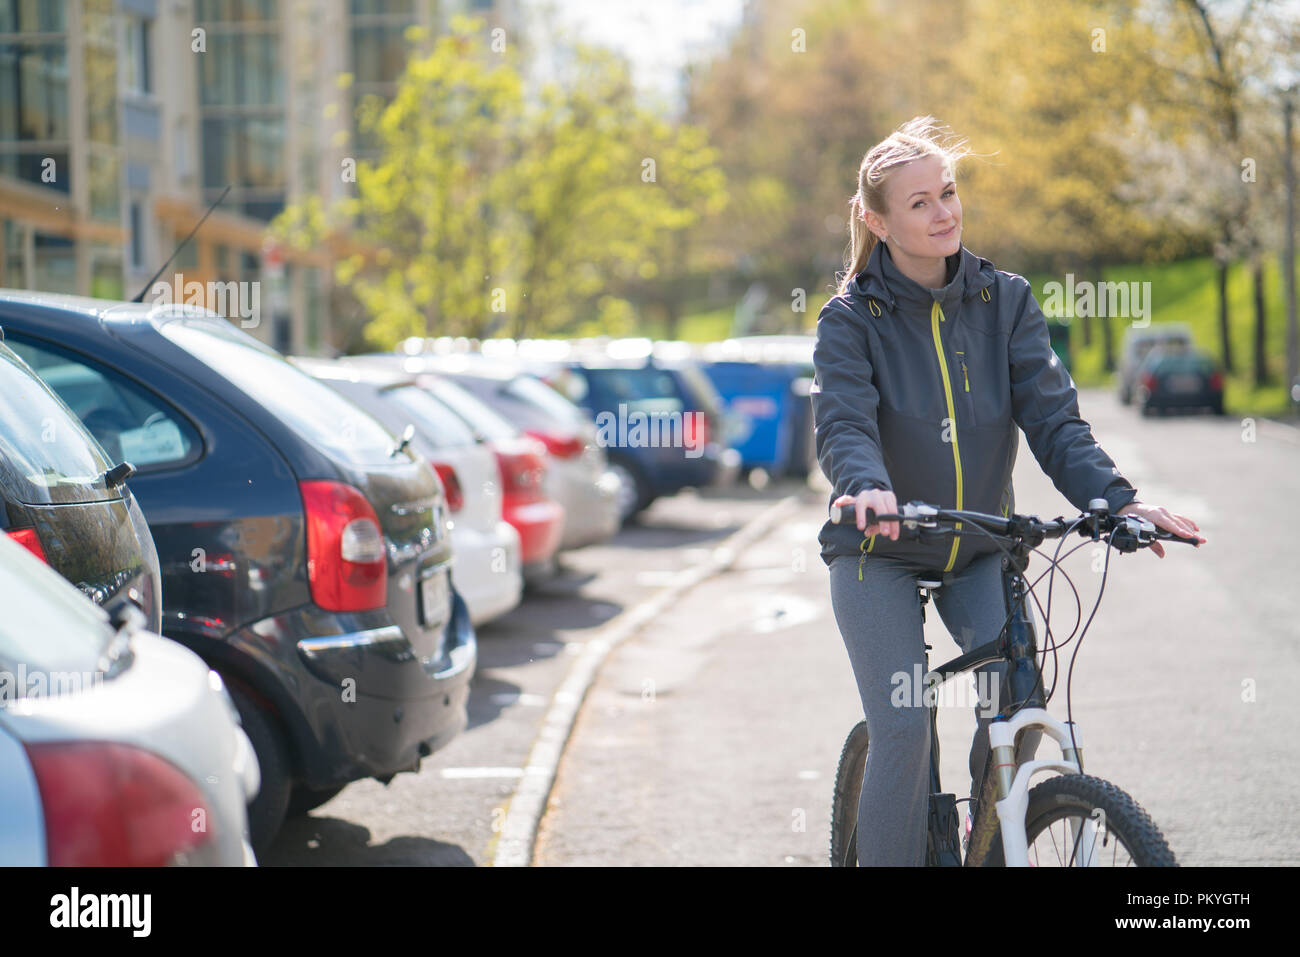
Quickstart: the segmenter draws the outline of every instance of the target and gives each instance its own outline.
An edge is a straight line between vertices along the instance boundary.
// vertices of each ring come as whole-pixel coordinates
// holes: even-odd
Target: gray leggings
[[[928,708],[912,692],[917,667],[924,672],[925,649],[915,566],[884,556],[868,556],[861,565],[863,580],[859,582],[859,557],[839,555],[829,564],[832,606],[855,675],[868,728],[869,747],[858,811],[857,849],[859,865],[924,865],[927,840],[928,797],[930,790],[930,728]],[[933,602],[944,624],[964,652],[996,638],[1008,614],[1002,588],[1000,552],[975,558],[952,582],[935,590]],[[987,726],[996,709],[1008,664],[1000,662],[977,669],[976,686],[982,698],[992,691],[993,707],[976,704],[977,727],[970,752],[971,791],[983,770],[988,749]],[[1041,731],[1031,730],[1023,734],[1017,760],[1031,760],[1041,738]],[[936,648],[931,651],[931,668],[952,657]],[[955,689],[940,688],[941,721],[944,695]]]

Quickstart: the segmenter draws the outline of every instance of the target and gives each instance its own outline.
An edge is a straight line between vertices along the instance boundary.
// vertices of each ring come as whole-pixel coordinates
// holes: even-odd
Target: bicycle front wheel
[[[1026,819],[1026,831],[1029,866],[1045,867],[1086,866],[1090,858],[1095,866],[1178,867],[1173,851],[1149,815],[1132,797],[1109,782],[1087,775],[1067,774],[1045,780],[1029,791]],[[1004,862],[1002,842],[998,839],[991,848],[987,865],[1002,866]],[[1085,820],[1094,825],[1089,831],[1083,827]]]
[[[852,729],[843,747],[836,775],[832,811],[830,847],[830,866],[835,867],[856,867],[858,863],[856,849],[858,808],[868,750],[868,737],[866,721],[861,721]]]

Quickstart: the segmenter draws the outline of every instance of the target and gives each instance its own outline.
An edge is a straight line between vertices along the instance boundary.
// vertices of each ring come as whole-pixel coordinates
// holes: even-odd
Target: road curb
[[[636,634],[672,604],[697,585],[730,567],[742,551],[798,507],[799,495],[789,495],[769,507],[713,549],[708,559],[683,569],[670,585],[607,622],[596,636],[588,640],[551,701],[519,785],[508,806],[492,861],[493,866],[530,866],[538,827],[581,704],[609,653],[622,642]]]

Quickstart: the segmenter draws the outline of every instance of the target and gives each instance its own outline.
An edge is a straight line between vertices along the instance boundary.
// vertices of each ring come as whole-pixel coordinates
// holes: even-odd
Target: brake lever
[[[1109,539],[1111,546],[1123,553],[1130,553],[1156,540],[1158,536],[1157,527],[1148,520],[1133,515],[1117,516],[1117,520],[1111,531]]]

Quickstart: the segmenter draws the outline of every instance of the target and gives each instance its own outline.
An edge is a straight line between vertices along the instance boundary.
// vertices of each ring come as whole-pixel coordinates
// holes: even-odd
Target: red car
[[[418,384],[429,391],[464,419],[479,439],[493,448],[499,465],[503,496],[503,517],[519,532],[524,579],[533,581],[550,576],[556,572],[555,558],[563,537],[565,514],[564,506],[546,495],[547,450],[541,441],[529,436],[463,388],[441,377],[426,373],[417,377]]]

